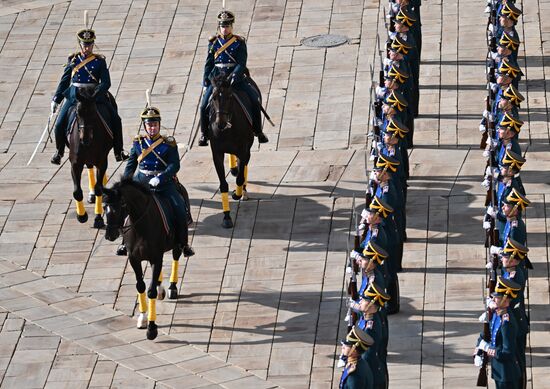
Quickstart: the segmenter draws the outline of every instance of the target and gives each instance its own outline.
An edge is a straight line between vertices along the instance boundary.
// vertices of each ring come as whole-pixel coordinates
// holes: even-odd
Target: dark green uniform
[[[341,389],[373,389],[373,378],[372,373],[369,366],[365,360],[360,357],[355,363],[348,362],[342,374],[339,387]]]
[[[381,355],[384,350],[382,350],[383,346],[382,339],[382,321],[377,312],[370,318],[363,318],[359,321],[358,326],[374,339],[374,344],[367,351],[362,354],[362,359],[366,360],[371,370],[373,377],[374,388],[378,389],[382,389],[386,387],[386,366],[385,361],[382,360]]]

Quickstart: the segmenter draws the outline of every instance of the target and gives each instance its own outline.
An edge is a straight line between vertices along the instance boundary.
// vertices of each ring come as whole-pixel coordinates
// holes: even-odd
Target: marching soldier
[[[54,126],[54,130],[56,145],[56,151],[51,159],[51,164],[60,165],[67,140],[66,135],[69,125],[69,110],[76,105],[76,93],[78,88],[90,89],[97,104],[101,104],[108,110],[110,118],[109,127],[113,134],[113,149],[116,160],[120,162],[128,158],[123,149],[122,125],[113,96],[108,92],[111,85],[109,70],[104,56],[93,52],[96,36],[94,30],[84,28],[77,33],[80,51],[69,56],[62,76],[51,102],[51,112],[55,113],[63,100],[65,100]]]
[[[373,389],[373,376],[369,366],[365,360],[360,356],[373,345],[374,341],[371,337],[355,325],[342,342],[342,358],[345,360],[346,364],[341,377],[339,387],[341,389]]]
[[[208,104],[213,89],[209,78],[221,74],[231,79],[233,88],[244,91],[250,100],[253,131],[258,138],[259,143],[267,143],[268,139],[262,130],[260,100],[259,91],[251,83],[247,67],[247,50],[245,38],[233,34],[233,24],[235,20],[235,16],[231,11],[223,10],[217,15],[218,25],[218,31],[216,35],[209,38],[208,53],[204,69],[203,84],[203,95],[201,103],[201,136],[198,142],[199,146],[208,146],[208,137],[207,133],[209,124],[208,111]]]
[[[520,286],[514,282],[504,278],[498,277],[495,291],[492,295],[493,304],[495,305],[495,311],[489,324],[492,341],[488,342],[483,339],[483,334],[480,334],[474,353],[476,366],[481,366],[481,357],[478,356],[478,349],[486,352],[491,362],[491,375],[496,385],[496,389],[520,389],[521,372],[516,349],[517,339],[517,324],[514,319],[514,317],[510,312],[510,301],[517,296]]]
[[[175,238],[182,248],[184,256],[193,256],[194,252],[188,243],[187,223],[188,217],[187,205],[176,187],[177,179],[176,175],[180,168],[180,160],[176,140],[171,136],[165,137],[160,134],[160,127],[161,117],[159,109],[154,107],[147,107],[141,114],[146,136],[137,135],[134,140],[130,155],[123,176],[125,178],[132,178],[137,168],[136,180],[151,187],[157,193],[169,201],[175,214],[174,222],[176,231]]]

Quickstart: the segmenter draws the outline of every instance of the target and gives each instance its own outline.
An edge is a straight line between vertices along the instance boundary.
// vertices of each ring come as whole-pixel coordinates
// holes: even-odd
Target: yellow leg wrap
[[[158,281],[160,285],[161,281],[162,283],[163,277],[163,272],[161,271],[159,275]]]
[[[233,168],[237,167],[237,159],[235,155],[231,154],[230,153],[229,158],[230,168]]]
[[[221,193],[222,201],[222,208],[224,212],[226,212],[230,211],[228,194],[226,191],[225,193]]]
[[[243,186],[237,186],[235,192],[237,196],[242,196],[243,192]]]
[[[102,196],[96,196],[95,203],[95,209],[94,211],[96,215],[100,215],[103,214]]]
[[[144,292],[142,293],[138,293],[139,308],[139,312],[142,313],[143,313],[147,312],[146,293]]]
[[[150,299],[149,302],[148,321],[156,321],[156,299]]]
[[[244,170],[244,185],[246,188],[246,186],[248,182],[248,165],[245,165]]]
[[[93,168],[89,168],[88,170],[87,168],[88,176],[89,190],[90,192],[94,192],[96,181],[95,172]]]
[[[86,213],[83,201],[76,201],[75,199],[76,207],[76,211],[78,216],[82,216]]]
[[[170,281],[170,283],[177,283],[178,279],[178,275],[179,261],[173,260],[172,263]]]
[[[103,177],[103,184],[104,186],[107,185],[108,179],[107,173],[105,173]]]

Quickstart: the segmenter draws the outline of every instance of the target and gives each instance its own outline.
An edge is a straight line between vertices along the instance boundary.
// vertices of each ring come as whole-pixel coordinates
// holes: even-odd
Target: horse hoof
[[[233,191],[232,194],[232,198],[235,200],[240,200],[242,197],[242,195],[240,196],[236,194],[236,191]]]
[[[105,227],[105,224],[103,219],[101,215],[97,215],[95,218],[93,227],[97,229],[101,229]]]
[[[146,329],[147,327],[147,314],[145,313],[140,313],[138,317],[137,324],[137,328],[140,329]]]
[[[249,198],[248,194],[246,190],[244,190],[243,193],[242,197],[242,201],[248,201],[249,199]]]
[[[237,177],[239,171],[238,167],[235,167],[230,169],[230,172],[232,176]]]
[[[166,292],[163,286],[161,285],[160,284],[157,288],[157,300],[160,301],[160,300],[164,300],[166,296]]]
[[[147,333],[146,335],[148,340],[153,340],[157,337],[158,333],[158,329],[156,324],[153,322],[149,322],[148,326],[147,327]]]
[[[91,204],[95,204],[96,198],[94,193],[89,193],[87,200],[88,203]]]
[[[227,229],[232,228],[233,228],[233,223],[230,217],[224,217],[223,221],[222,222],[222,227]]]
[[[81,223],[86,223],[88,220],[88,215],[89,214],[85,213],[82,215],[77,215],[77,220]]]
[[[171,283],[169,288],[168,291],[168,299],[173,300],[177,299],[178,297],[178,293],[177,288],[175,283]]]

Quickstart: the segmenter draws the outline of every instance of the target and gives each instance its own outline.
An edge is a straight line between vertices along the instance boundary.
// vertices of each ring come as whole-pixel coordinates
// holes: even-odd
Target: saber
[[[29,166],[36,154],[47,132],[49,135],[49,129],[52,117],[53,117],[54,113],[51,113],[48,117],[48,119],[47,124],[42,133],[38,143],[37,144],[28,162],[27,161],[27,166]]]
[[[271,125],[271,126],[275,127],[275,125],[268,114],[264,108],[261,104],[259,104],[261,111],[264,115],[265,117]]]

